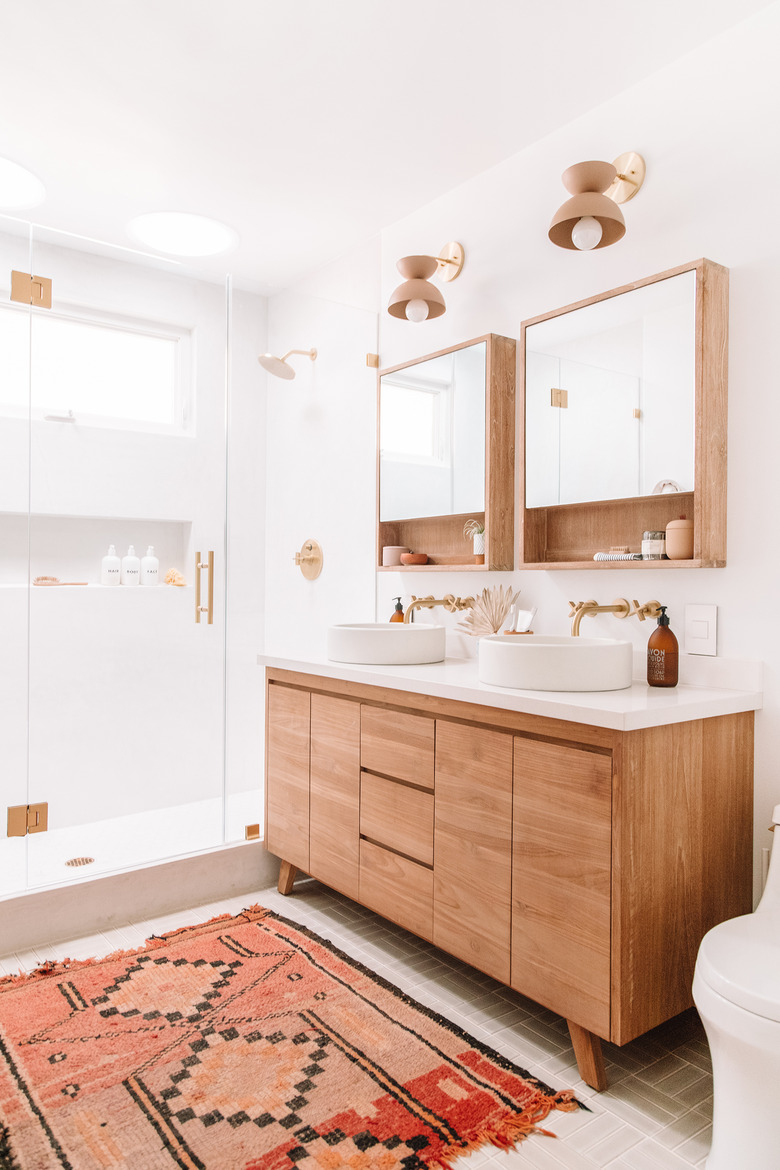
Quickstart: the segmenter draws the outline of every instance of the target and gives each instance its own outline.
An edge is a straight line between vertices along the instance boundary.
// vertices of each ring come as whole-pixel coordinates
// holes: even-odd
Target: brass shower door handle
[[[207,554],[207,560],[203,561],[201,552],[196,552],[195,576],[195,623],[201,623],[204,614],[206,614],[208,624],[213,624],[213,591],[214,569],[214,552],[210,550]],[[202,605],[201,600],[201,573],[203,569],[208,569],[207,588],[207,605]]]

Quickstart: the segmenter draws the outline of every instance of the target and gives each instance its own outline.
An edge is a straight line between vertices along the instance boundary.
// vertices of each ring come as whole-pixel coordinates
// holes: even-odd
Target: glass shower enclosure
[[[200,277],[181,264],[0,218],[0,610],[7,646],[0,672],[3,760],[0,829],[0,898],[218,847],[260,818],[257,792],[233,793],[230,816],[226,796],[226,635],[227,473],[231,307],[230,280]],[[121,584],[108,584],[102,563],[112,545],[125,570]]]

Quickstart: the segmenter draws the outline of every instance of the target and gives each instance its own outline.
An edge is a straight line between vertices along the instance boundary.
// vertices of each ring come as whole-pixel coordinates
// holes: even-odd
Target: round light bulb
[[[405,314],[407,319],[412,322],[418,323],[426,320],[429,314],[429,308],[427,302],[420,298],[414,298],[409,301],[406,307]]]
[[[591,216],[586,216],[579,219],[572,229],[572,242],[577,249],[584,250],[594,249],[600,243],[603,233],[601,223],[595,218]]]

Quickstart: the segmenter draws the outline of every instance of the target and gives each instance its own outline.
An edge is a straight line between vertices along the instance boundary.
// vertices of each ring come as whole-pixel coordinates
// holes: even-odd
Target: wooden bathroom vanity
[[[629,691],[579,696],[506,691],[479,686],[475,663],[402,668],[356,667],[330,663],[294,663],[260,657],[266,668],[266,848],[283,860],[278,889],[289,894],[297,870],[303,871],[566,1018],[582,1079],[599,1090],[607,1087],[600,1040],[622,1045],[692,1005],[691,984],[699,941],[712,925],[752,909],[753,712],[761,698],[754,693],[678,687],[672,696],[645,696],[648,688],[636,683]]]

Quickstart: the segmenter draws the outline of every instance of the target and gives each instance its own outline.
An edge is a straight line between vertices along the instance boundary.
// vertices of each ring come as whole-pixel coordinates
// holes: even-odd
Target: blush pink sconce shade
[[[445,245],[438,257],[422,255],[404,257],[397,262],[397,269],[405,281],[393,291],[388,304],[388,313],[397,318],[418,322],[442,316],[446,309],[444,298],[439,289],[429,279],[438,272],[442,280],[451,281],[459,275],[463,265],[464,255],[462,246],[454,242]]]
[[[625,202],[637,193],[644,179],[645,165],[641,157],[632,151],[618,158],[614,164],[602,161],[581,162],[570,167],[562,174],[563,184],[572,196],[555,213],[548,231],[549,239],[559,247],[575,250],[593,250],[614,244],[622,238],[626,230],[624,217],[617,204]]]

